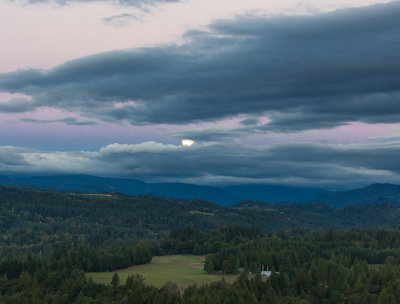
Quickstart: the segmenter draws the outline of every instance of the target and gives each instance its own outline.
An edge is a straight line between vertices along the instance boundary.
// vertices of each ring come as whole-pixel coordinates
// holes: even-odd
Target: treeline
[[[175,283],[167,283],[161,288],[146,285],[144,278],[137,275],[129,277],[123,285],[115,275],[109,285],[97,285],[90,279],[86,279],[83,272],[64,273],[59,270],[48,269],[39,275],[32,275],[24,271],[17,279],[8,279],[4,277],[0,279],[0,303],[12,304],[27,303],[37,304],[64,303],[86,303],[93,304],[106,303],[125,304],[129,303],[170,304],[176,303],[193,304],[223,303],[236,304],[302,304],[311,303],[332,304],[343,303],[366,304],[370,303],[385,304],[397,304],[400,296],[400,277],[398,266],[391,264],[390,260],[380,267],[370,268],[364,263],[358,262],[350,268],[344,267],[339,260],[328,261],[326,265],[320,260],[321,270],[299,271],[293,278],[283,274],[273,273],[268,280],[262,279],[260,275],[250,276],[243,274],[232,284],[228,284],[223,281],[201,286],[191,286],[181,293]]]
[[[246,243],[251,240],[255,240],[264,237],[264,233],[260,227],[228,226],[230,227],[224,227],[208,232],[204,232],[195,227],[186,227],[171,232],[168,238],[158,243],[158,255],[173,254],[191,254],[198,255],[210,253],[215,253],[227,247],[240,244]]]
[[[74,250],[61,246],[47,257],[37,258],[31,256],[3,261],[0,265],[0,303],[150,303],[230,303],[251,304],[264,303],[292,304],[319,303],[323,304],[336,303],[366,303],[389,304],[398,303],[400,298],[400,261],[398,237],[400,232],[396,230],[370,229],[354,229],[343,231],[328,229],[324,231],[298,231],[263,234],[258,228],[228,227],[216,230],[206,234],[194,228],[185,228],[171,233],[170,238],[158,244],[140,243],[137,247],[116,249],[107,253],[84,249]],[[220,248],[213,253],[208,253],[205,268],[210,260],[214,269],[209,272],[242,272],[237,281],[231,285],[223,281],[201,286],[191,286],[181,293],[175,283],[168,283],[160,288],[145,285],[145,279],[137,275],[129,277],[126,282],[121,282],[116,273],[109,285],[100,285],[85,277],[84,271],[112,267],[104,261],[114,261],[113,267],[121,263],[139,262],[138,257],[142,257],[141,262],[148,262],[152,254],[158,254],[167,247],[172,253],[176,250],[202,248],[216,248],[213,244],[221,244]],[[268,267],[272,272],[268,278],[260,276],[260,270]]]
[[[239,268],[253,272],[261,271],[262,266],[278,271],[283,270],[288,271],[296,265],[311,261],[313,257],[319,257],[327,259],[333,256],[346,256],[353,263],[357,258],[370,264],[383,264],[388,256],[400,257],[400,231],[377,228],[362,229],[356,228],[340,231],[336,231],[331,228],[319,231],[299,229],[288,231],[281,230],[274,234],[270,233],[266,234],[258,227],[243,227],[238,226],[221,228],[207,233],[193,227],[188,227],[172,232],[169,238],[160,242],[156,251],[158,255],[169,254],[208,254],[206,260],[207,272],[238,273]]]
[[[95,272],[112,271],[135,265],[149,263],[154,255],[179,254],[205,254],[211,252],[217,252],[225,247],[239,244],[262,237],[264,235],[260,228],[234,226],[236,227],[226,227],[206,233],[199,230],[193,227],[187,227],[171,232],[170,237],[158,243],[146,241],[140,241],[136,246],[124,246],[116,247],[112,246],[107,249],[96,250],[85,247],[80,247],[77,249],[67,247],[67,244],[61,244],[45,258],[40,258],[31,254],[25,257],[17,256],[12,258],[8,257],[3,257],[0,261],[0,275],[5,274],[12,278],[16,278],[24,271],[32,271],[33,266],[36,270],[46,263],[52,265],[57,269],[67,267],[69,272],[72,268],[88,272]]]
[[[283,303],[287,304],[292,303],[304,304],[309,303],[335,304],[340,303],[348,303],[361,304],[376,303],[380,304],[387,303],[392,304],[399,303],[400,295],[400,275],[399,266],[388,259],[384,265],[372,267],[364,262],[357,261],[351,266],[344,266],[341,257],[333,257],[327,260],[321,259],[315,260],[310,264],[297,266],[293,275],[282,272],[278,273],[274,272],[267,280],[263,279],[260,274],[248,276],[244,272],[232,286],[222,282],[200,287],[194,286],[187,289],[183,295],[184,303],[266,303],[270,304]],[[188,301],[189,295],[191,301]]]
[[[93,272],[112,271],[135,265],[150,263],[154,254],[155,247],[151,243],[142,242],[134,247],[127,247],[115,248],[111,251],[95,251],[91,249],[81,247],[77,250],[73,249],[68,250],[66,246],[62,245],[51,253],[47,258],[40,258],[29,255],[25,257],[5,258],[0,263],[0,276],[4,276],[10,279],[17,279],[23,272],[33,276],[37,275],[41,276],[48,271],[53,271],[71,274],[75,271]]]
[[[79,270],[65,271],[48,267],[40,270],[32,275],[30,272],[24,271],[17,279],[10,279],[4,276],[0,279],[0,303],[5,304],[65,304],[69,303],[78,304],[88,304],[113,303],[117,304],[138,303],[170,304],[175,303],[182,303],[182,297],[177,288],[176,284],[169,283],[161,288],[145,285],[143,277],[137,276],[130,276],[124,285],[120,284],[118,276],[114,277],[110,285],[103,285],[95,284],[91,279],[87,279],[84,272]]]

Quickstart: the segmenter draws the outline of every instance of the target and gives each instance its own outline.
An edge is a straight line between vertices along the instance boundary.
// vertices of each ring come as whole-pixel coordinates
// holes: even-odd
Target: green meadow
[[[124,283],[129,275],[140,274],[145,278],[145,283],[160,287],[170,281],[176,283],[181,291],[194,284],[200,285],[203,284],[218,281],[223,278],[228,282],[234,282],[239,275],[207,274],[203,269],[205,257],[204,256],[182,255],[171,255],[169,256],[157,256],[153,257],[152,262],[148,264],[132,266],[128,268],[110,272],[87,273],[87,277],[91,277],[94,282],[109,284],[114,273],[118,273],[122,284]]]

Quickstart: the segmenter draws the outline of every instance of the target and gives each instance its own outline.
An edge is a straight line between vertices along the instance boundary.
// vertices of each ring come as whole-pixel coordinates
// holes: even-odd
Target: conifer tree
[[[111,285],[114,289],[118,287],[120,283],[120,279],[118,273],[114,273],[114,274],[111,281]]]
[[[206,256],[206,258],[204,266],[204,270],[208,273],[213,273],[214,271],[214,264],[212,258],[210,256]]]

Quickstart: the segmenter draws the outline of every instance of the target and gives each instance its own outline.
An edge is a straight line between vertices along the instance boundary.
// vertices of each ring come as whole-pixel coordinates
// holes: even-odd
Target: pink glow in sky
[[[300,2],[296,0],[278,1],[267,1],[257,0],[237,1],[221,0],[217,2],[209,0],[191,0],[180,3],[173,3],[152,7],[149,13],[127,6],[120,6],[105,2],[73,3],[66,5],[43,4],[31,5],[8,1],[0,1],[0,57],[7,60],[0,60],[0,72],[7,72],[26,67],[48,68],[72,59],[92,54],[120,49],[132,48],[169,43],[179,43],[184,32],[191,29],[207,26],[212,20],[226,18],[250,13],[262,15],[299,14],[322,12],[348,7],[363,6],[390,1],[364,0],[337,0],[321,1],[309,0]],[[123,14],[131,14],[137,16],[137,20],[132,19],[124,26],[112,26],[102,19]]]
[[[267,1],[257,0],[239,1],[221,0],[217,2],[209,0],[190,0],[179,3],[173,3],[154,6],[145,11],[132,7],[103,2],[72,3],[65,5],[60,5],[45,3],[35,5],[9,1],[0,1],[0,39],[1,43],[0,54],[0,74],[30,67],[47,69],[72,59],[88,55],[115,50],[165,44],[183,43],[182,34],[191,29],[204,28],[214,20],[228,18],[238,15],[252,14],[265,16],[311,14],[350,7],[363,6],[390,1],[362,0],[299,1],[295,0],[281,1]],[[40,108],[31,113],[5,114],[0,115],[1,120],[0,124],[3,134],[19,134],[23,137],[38,136],[37,143],[42,142],[47,137],[56,143],[60,134],[68,141],[82,142],[75,147],[81,148],[87,137],[94,141],[91,149],[114,141],[139,142],[148,140],[171,141],[167,134],[186,130],[205,129],[214,127],[241,128],[240,121],[246,118],[241,116],[212,122],[197,123],[185,125],[157,125],[138,127],[123,123],[108,123],[96,121],[97,125],[79,126],[66,126],[63,122],[38,124],[20,121],[23,119],[54,120],[73,117],[81,121],[92,120],[77,114],[49,108]],[[303,140],[307,141],[360,142],[372,136],[383,136],[396,132],[399,124],[372,124],[353,123],[349,125],[327,130],[305,131],[298,134],[262,134],[271,141],[294,141]],[[136,17],[124,20],[123,26],[116,26],[105,21],[107,17],[130,14]],[[0,93],[0,102],[6,102],[12,98],[24,96],[5,93]],[[11,136],[2,135],[0,145],[14,144],[18,140],[10,141]],[[265,117],[261,123],[266,123],[269,117]],[[247,141],[252,142],[251,135]],[[52,145],[46,142],[47,147]]]
[[[62,6],[55,0],[0,0],[0,131],[0,175],[11,173],[52,174],[68,173],[131,177],[151,181],[188,181],[206,184],[222,182],[280,183],[345,187],[375,182],[400,182],[400,171],[397,158],[400,152],[400,107],[399,72],[394,64],[399,62],[400,4],[387,0],[248,0],[244,1],[220,0],[144,1],[155,3],[142,9],[105,0],[69,0]],[[195,140],[191,147],[181,147],[182,138]]]

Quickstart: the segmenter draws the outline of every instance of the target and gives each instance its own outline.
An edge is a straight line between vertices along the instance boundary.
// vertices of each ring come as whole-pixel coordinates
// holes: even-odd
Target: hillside
[[[396,203],[400,203],[400,185],[386,184],[382,184],[376,183],[363,188],[356,189],[342,192],[328,193],[318,197],[310,202],[316,204],[323,204],[331,206],[336,208],[340,208],[351,205],[364,205],[374,203],[387,202]]]
[[[194,226],[204,231],[231,225],[258,226],[267,232],[285,229],[316,229],[330,227],[339,228],[383,226],[394,228],[400,226],[400,206],[396,204],[373,204],[366,206],[351,206],[341,209],[335,209],[329,206],[312,204],[267,204],[260,202],[244,201],[232,207],[224,207],[201,199],[187,200],[148,196],[132,196],[121,194],[110,196],[97,196],[81,194],[73,194],[9,187],[0,187],[0,232],[2,237],[0,241],[1,254],[45,253],[50,251],[55,244],[66,243],[75,247],[82,245],[92,248],[102,248],[120,244],[135,244],[140,239],[158,240],[168,235],[170,231],[187,226]]]

